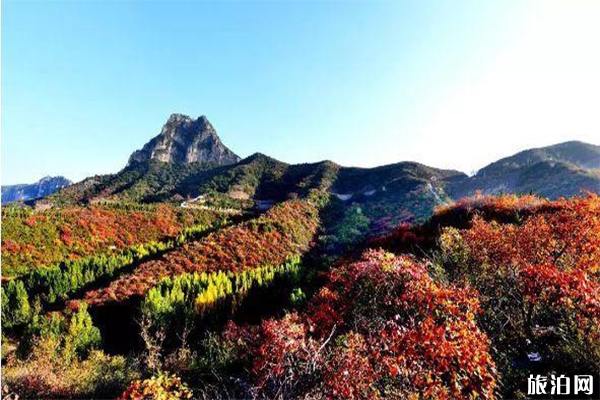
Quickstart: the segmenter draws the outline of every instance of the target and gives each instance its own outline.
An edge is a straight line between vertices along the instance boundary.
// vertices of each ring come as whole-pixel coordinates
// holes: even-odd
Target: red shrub
[[[403,397],[420,394],[426,398],[467,398],[474,397],[493,398],[496,385],[494,364],[489,354],[489,340],[477,327],[475,316],[479,311],[475,292],[435,283],[428,274],[426,266],[408,257],[399,257],[379,251],[368,251],[360,261],[339,266],[331,271],[326,286],[315,296],[302,319],[292,315],[281,320],[262,323],[258,335],[247,337],[252,340],[250,358],[259,386],[264,384],[264,378],[290,376],[286,362],[290,356],[296,360],[295,365],[306,365],[315,348],[325,348],[326,356],[314,358],[320,379],[309,387],[298,387],[299,391],[309,392],[316,385],[330,395],[344,398]]]
[[[449,231],[442,236],[442,247],[448,261],[447,270],[454,281],[472,285],[481,293],[480,298],[484,311],[481,320],[486,331],[493,335],[497,360],[504,374],[515,374],[513,363],[528,359],[528,354],[536,353],[548,370],[575,373],[580,370],[596,370],[600,365],[600,220],[600,197],[591,195],[586,198],[563,199],[546,203],[545,207],[528,216],[511,223],[488,222],[481,216],[474,216],[470,229]],[[511,398],[519,389],[519,379],[525,380],[523,373],[517,376],[507,375],[504,383]]]

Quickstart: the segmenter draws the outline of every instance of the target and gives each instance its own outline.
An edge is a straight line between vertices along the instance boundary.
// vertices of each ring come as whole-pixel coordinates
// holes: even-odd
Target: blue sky
[[[588,1],[488,1],[484,2],[440,1],[385,2],[363,1],[242,1],[211,2],[107,1],[6,1],[2,4],[2,184],[34,181],[45,175],[64,175],[76,181],[90,175],[116,172],[125,165],[129,154],[157,134],[171,112],[208,116],[226,145],[243,157],[258,151],[291,163],[330,159],[344,165],[371,166],[407,160],[468,172],[524,148],[577,139],[599,144],[600,134],[600,54],[596,49],[600,31],[600,2]]]

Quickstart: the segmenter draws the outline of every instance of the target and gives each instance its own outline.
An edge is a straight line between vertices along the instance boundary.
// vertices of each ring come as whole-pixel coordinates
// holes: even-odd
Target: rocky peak
[[[201,116],[196,119],[180,114],[172,114],[163,127],[160,134],[151,140],[140,150],[134,151],[129,160],[129,164],[136,162],[143,162],[151,159],[165,162],[183,164],[195,162],[208,162],[220,165],[226,165],[238,162],[240,158],[222,143],[216,131],[205,116]]]

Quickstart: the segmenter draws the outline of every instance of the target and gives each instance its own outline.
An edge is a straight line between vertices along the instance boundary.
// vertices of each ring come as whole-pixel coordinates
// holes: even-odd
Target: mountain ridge
[[[546,197],[555,198],[561,196],[571,197],[585,190],[598,193],[600,189],[600,146],[578,141],[568,141],[549,146],[527,149],[493,162],[478,171],[473,177],[458,184],[454,189],[454,197],[461,197],[470,196],[481,190],[484,194],[513,193],[525,193],[532,192]]]
[[[513,163],[513,167],[529,165],[544,161],[568,162],[585,169],[600,169],[600,147],[592,144],[573,140],[546,146],[528,149],[520,151],[511,156],[506,157],[491,163],[479,170],[476,175],[485,174],[498,169],[502,166]]]
[[[480,191],[486,194],[505,193],[535,193],[551,198],[581,194],[582,189],[600,194],[600,154],[600,146],[574,141],[522,151],[489,164],[471,177],[460,171],[435,168],[417,162],[405,161],[371,168],[345,167],[328,160],[313,163],[289,164],[259,152],[242,159],[223,145],[215,130],[205,117],[192,118],[174,113],[163,127],[161,134],[151,140],[140,150],[133,153],[127,166],[118,173],[91,177],[49,196],[43,201],[50,204],[85,204],[99,201],[182,202],[210,193],[232,199],[276,202],[297,196],[306,196],[311,189],[327,191],[344,204],[360,204],[364,211],[377,218],[382,218],[393,213],[410,215],[421,220],[430,215],[435,207],[459,198],[472,195]]]
[[[57,176],[53,177],[49,176],[45,176],[38,181],[30,184],[2,185],[1,189],[2,203],[14,202],[31,200],[47,196],[65,187],[72,185],[73,182],[62,176]]]

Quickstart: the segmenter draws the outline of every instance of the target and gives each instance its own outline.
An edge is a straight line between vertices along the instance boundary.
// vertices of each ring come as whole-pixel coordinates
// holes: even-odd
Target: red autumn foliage
[[[383,248],[396,253],[407,253],[428,247],[434,242],[430,241],[432,236],[429,227],[413,225],[409,223],[403,223],[395,227],[387,236],[375,236],[369,239],[368,246],[371,248]]]
[[[325,385],[333,396],[352,399],[359,398],[373,398],[378,397],[378,393],[375,388],[378,375],[372,364],[370,357],[369,347],[364,338],[361,334],[351,332],[344,337],[342,344],[334,349],[329,356],[328,361],[324,366],[324,371],[323,375]],[[396,376],[395,371],[390,371],[392,377]]]
[[[555,208],[550,200],[532,195],[518,196],[519,195],[485,196],[478,192],[475,196],[463,198],[455,202],[436,208],[434,219],[443,220],[453,220],[455,225],[458,222],[468,221],[475,213],[483,215],[488,219],[503,220],[513,220],[516,215],[529,215],[537,213],[541,211],[548,211]]]
[[[546,370],[560,370],[566,373],[573,373],[578,370],[595,370],[600,364],[600,254],[600,198],[594,194],[584,198],[561,199],[547,203],[536,211],[511,223],[485,220],[481,215],[475,215],[470,228],[461,230],[446,230],[441,237],[442,250],[450,278],[457,283],[473,285],[479,292],[483,309],[482,322],[485,329],[494,339],[497,356],[502,372],[511,373],[504,380],[508,395],[513,396],[512,390],[517,390],[527,371],[520,373],[510,366],[518,360],[527,359],[529,353],[537,353]]]
[[[490,281],[481,281],[481,290],[497,292],[503,289],[518,289],[527,303],[542,301],[549,302],[555,306],[573,304],[579,305],[572,311],[590,317],[598,318],[600,314],[600,304],[599,300],[600,286],[598,275],[600,271],[600,200],[596,195],[591,197],[557,201],[552,204],[558,210],[551,213],[539,213],[528,218],[521,224],[499,224],[495,222],[487,222],[479,217],[474,218],[471,228],[462,232],[462,236],[473,261],[479,265],[490,266],[495,270]],[[506,282],[500,282],[492,277],[503,279],[509,276],[515,280],[513,287],[507,287]]]
[[[53,209],[38,213],[32,212],[13,215],[8,212],[3,212],[2,249],[3,275],[17,275],[44,265],[52,265],[70,258],[78,258],[124,248],[136,244],[141,244],[160,240],[175,235],[184,228],[197,223],[209,223],[217,218],[214,214],[206,211],[180,209],[166,205],[161,205],[142,211],[135,211],[97,207],[65,209]]]
[[[331,396],[346,398],[400,397],[419,394],[427,398],[467,398],[474,397],[493,398],[496,385],[494,364],[489,354],[489,340],[477,327],[475,316],[479,311],[475,291],[435,283],[429,275],[425,265],[405,256],[398,257],[381,251],[368,251],[360,261],[340,266],[330,272],[327,284],[311,302],[301,319],[293,315],[280,320],[269,320],[260,326],[260,334],[248,335],[257,328],[247,328],[242,336],[252,341],[245,349],[260,388],[280,388],[284,377],[302,375],[312,360],[314,368],[320,372],[320,381],[298,380],[296,390],[308,392],[318,385]],[[245,331],[237,328],[238,334]],[[318,349],[325,349],[322,355]],[[301,382],[309,386],[303,388]]]
[[[136,270],[113,281],[105,288],[88,292],[85,297],[90,304],[101,304],[108,301],[120,301],[130,297],[144,294],[164,277],[182,274],[186,272],[221,271],[231,271],[235,272],[267,265],[281,265],[291,256],[301,253],[307,249],[318,227],[318,211],[315,205],[305,200],[291,200],[273,208],[259,218],[231,227],[219,230],[198,241],[186,244],[181,248],[167,254],[160,259],[149,261],[140,265]]]
[[[259,390],[274,382],[278,382],[282,385],[294,385],[312,372],[312,368],[319,356],[317,342],[307,336],[307,329],[297,314],[289,314],[279,320],[265,320],[256,329],[250,329],[245,332],[246,340],[250,339],[246,349],[248,357],[253,361],[250,367],[250,373],[255,379]]]
[[[374,236],[369,241],[369,248],[382,248],[397,253],[410,253],[422,255],[436,247],[436,241],[442,228],[450,226],[463,229],[471,226],[473,219],[477,216],[487,221],[493,220],[504,223],[513,223],[532,215],[543,212],[550,213],[561,207],[555,203],[543,198],[530,195],[524,196],[509,195],[501,196],[485,196],[478,194],[472,197],[464,198],[456,202],[436,208],[433,216],[425,224],[417,225],[407,222],[401,224],[394,228],[391,233],[383,236]]]

